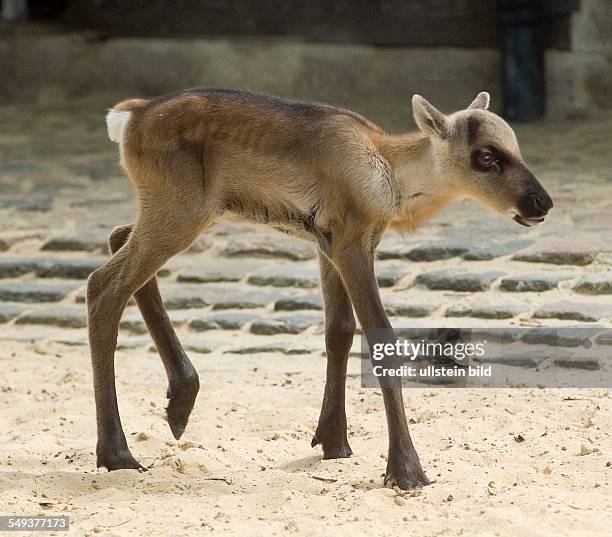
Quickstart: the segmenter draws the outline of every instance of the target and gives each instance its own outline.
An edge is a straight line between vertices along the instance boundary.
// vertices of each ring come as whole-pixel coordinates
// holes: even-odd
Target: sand
[[[349,439],[355,454],[351,459],[322,461],[319,448],[309,448],[321,401],[325,360],[319,356],[192,354],[201,378],[202,388],[184,438],[174,441],[164,418],[165,376],[156,354],[141,350],[120,351],[116,354],[119,401],[124,428],[133,453],[150,470],[145,473],[123,470],[110,473],[95,468],[95,423],[88,348],[47,344],[3,343],[0,353],[0,514],[69,514],[72,535],[191,535],[205,533],[247,536],[293,533],[301,535],[439,535],[606,536],[612,523],[610,392],[606,390],[464,389],[409,389],[404,392],[413,437],[432,485],[409,493],[382,488],[386,451],[386,428],[380,391],[360,388],[357,359],[351,359],[348,392]]]

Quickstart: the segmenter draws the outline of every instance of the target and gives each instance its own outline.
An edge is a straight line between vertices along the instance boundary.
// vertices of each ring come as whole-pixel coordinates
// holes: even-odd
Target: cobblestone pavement
[[[377,270],[384,301],[395,326],[553,326],[582,324],[612,326],[612,169],[610,165],[611,114],[594,118],[534,124],[516,129],[526,158],[555,201],[555,209],[544,224],[535,229],[526,229],[467,201],[446,210],[418,232],[404,237],[389,233],[380,246]],[[135,212],[131,187],[117,164],[117,147],[107,140],[102,109],[38,109],[4,106],[0,152],[0,339],[62,342],[68,345],[86,345],[85,279],[107,256],[105,242],[112,227],[133,221]],[[318,286],[316,252],[310,244],[250,225],[214,227],[187,252],[171,260],[160,273],[162,294],[187,349],[193,352],[255,352],[316,353],[323,351],[321,298]],[[153,346],[137,309],[131,303],[121,323],[119,346],[125,348]]]

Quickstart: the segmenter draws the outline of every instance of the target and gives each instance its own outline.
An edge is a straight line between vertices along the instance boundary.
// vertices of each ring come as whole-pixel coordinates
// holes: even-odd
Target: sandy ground
[[[351,374],[347,396],[350,442],[355,453],[351,459],[322,461],[320,451],[309,446],[320,408],[325,360],[319,357],[267,355],[249,357],[220,354],[192,355],[201,377],[202,390],[182,441],[174,441],[164,420],[165,380],[163,369],[155,354],[144,351],[118,351],[117,376],[122,421],[133,453],[151,470],[143,474],[127,470],[109,473],[95,469],[95,424],[88,348],[5,342],[0,351],[0,514],[69,514],[72,535],[189,535],[208,533],[246,536],[293,533],[303,535],[428,535],[608,536],[612,523],[610,391],[604,390],[506,390],[410,389],[405,392],[407,410],[412,422],[412,435],[433,486],[407,493],[382,488],[386,448],[386,428],[380,391],[360,388],[357,359],[350,360]]]
[[[190,353],[201,374],[202,389],[183,440],[175,442],[164,419],[166,383],[162,366],[154,353],[136,350],[117,352],[117,377],[121,414],[131,450],[150,470],[143,474],[127,471],[109,473],[95,469],[95,417],[88,347],[70,347],[42,341],[62,336],[61,329],[10,324],[0,326],[0,335],[40,339],[38,344],[0,341],[0,515],[69,514],[72,535],[190,536],[200,534],[257,535],[291,534],[339,537],[402,535],[426,536],[608,536],[612,525],[612,414],[609,390],[407,389],[405,394],[412,435],[433,486],[406,494],[381,487],[388,441],[380,391],[360,388],[359,362],[352,358],[347,400],[350,440],[355,455],[350,459],[322,462],[320,448],[309,448],[323,394],[325,360],[318,354],[237,356],[217,351],[207,355]],[[117,166],[117,147],[107,140],[103,122],[107,101],[94,108],[1,106],[2,197],[9,201],[0,217],[0,232],[36,232],[2,255],[40,255],[40,246],[51,234],[111,229],[134,219],[131,189]],[[599,114],[591,118],[533,123],[516,128],[526,158],[555,200],[555,210],[542,228],[525,231],[471,204],[458,204],[429,223],[422,234],[444,239],[447,230],[462,228],[473,242],[492,234],[540,240],[567,238],[570,245],[587,243],[597,233],[608,243],[612,224],[610,161],[611,115]],[[461,300],[461,295],[399,286],[383,292],[417,302]],[[418,320],[394,319],[394,326],[475,326],[474,318],[446,318],[439,315]],[[226,342],[226,348],[261,344],[265,337],[237,331],[211,334],[212,339]],[[505,258],[480,264],[477,269],[527,273],[541,269]],[[413,273],[446,268],[476,268],[475,264],[455,257],[431,263],[410,263]],[[575,300],[568,286],[528,297],[531,311],[546,301]],[[44,201],[53,198],[49,210],[24,211],[10,208],[24,199]],[[608,254],[587,267],[563,267],[579,274],[609,269],[612,259]],[[288,338],[321,349],[323,336],[312,331]],[[499,303],[513,298],[494,289],[473,298]],[[580,302],[609,302],[609,296],[579,296]],[[486,326],[508,326],[509,320],[486,320]],[[74,343],[87,339],[82,328],[71,338]],[[200,262],[199,254],[188,254],[193,267]],[[225,240],[221,234],[214,237],[216,248]],[[559,326],[570,321],[546,321]]]

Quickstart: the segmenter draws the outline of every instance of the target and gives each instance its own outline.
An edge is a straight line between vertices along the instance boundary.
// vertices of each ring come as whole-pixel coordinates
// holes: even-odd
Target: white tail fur
[[[106,117],[106,122],[108,134],[111,141],[118,143],[122,145],[126,128],[132,113],[128,111],[121,111],[110,109]]]

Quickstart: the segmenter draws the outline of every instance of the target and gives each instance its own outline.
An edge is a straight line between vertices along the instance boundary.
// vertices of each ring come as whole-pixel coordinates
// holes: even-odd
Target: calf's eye
[[[495,160],[491,152],[486,151],[481,153],[480,153],[478,157],[478,163],[483,167],[488,168],[492,166],[495,162]]]

